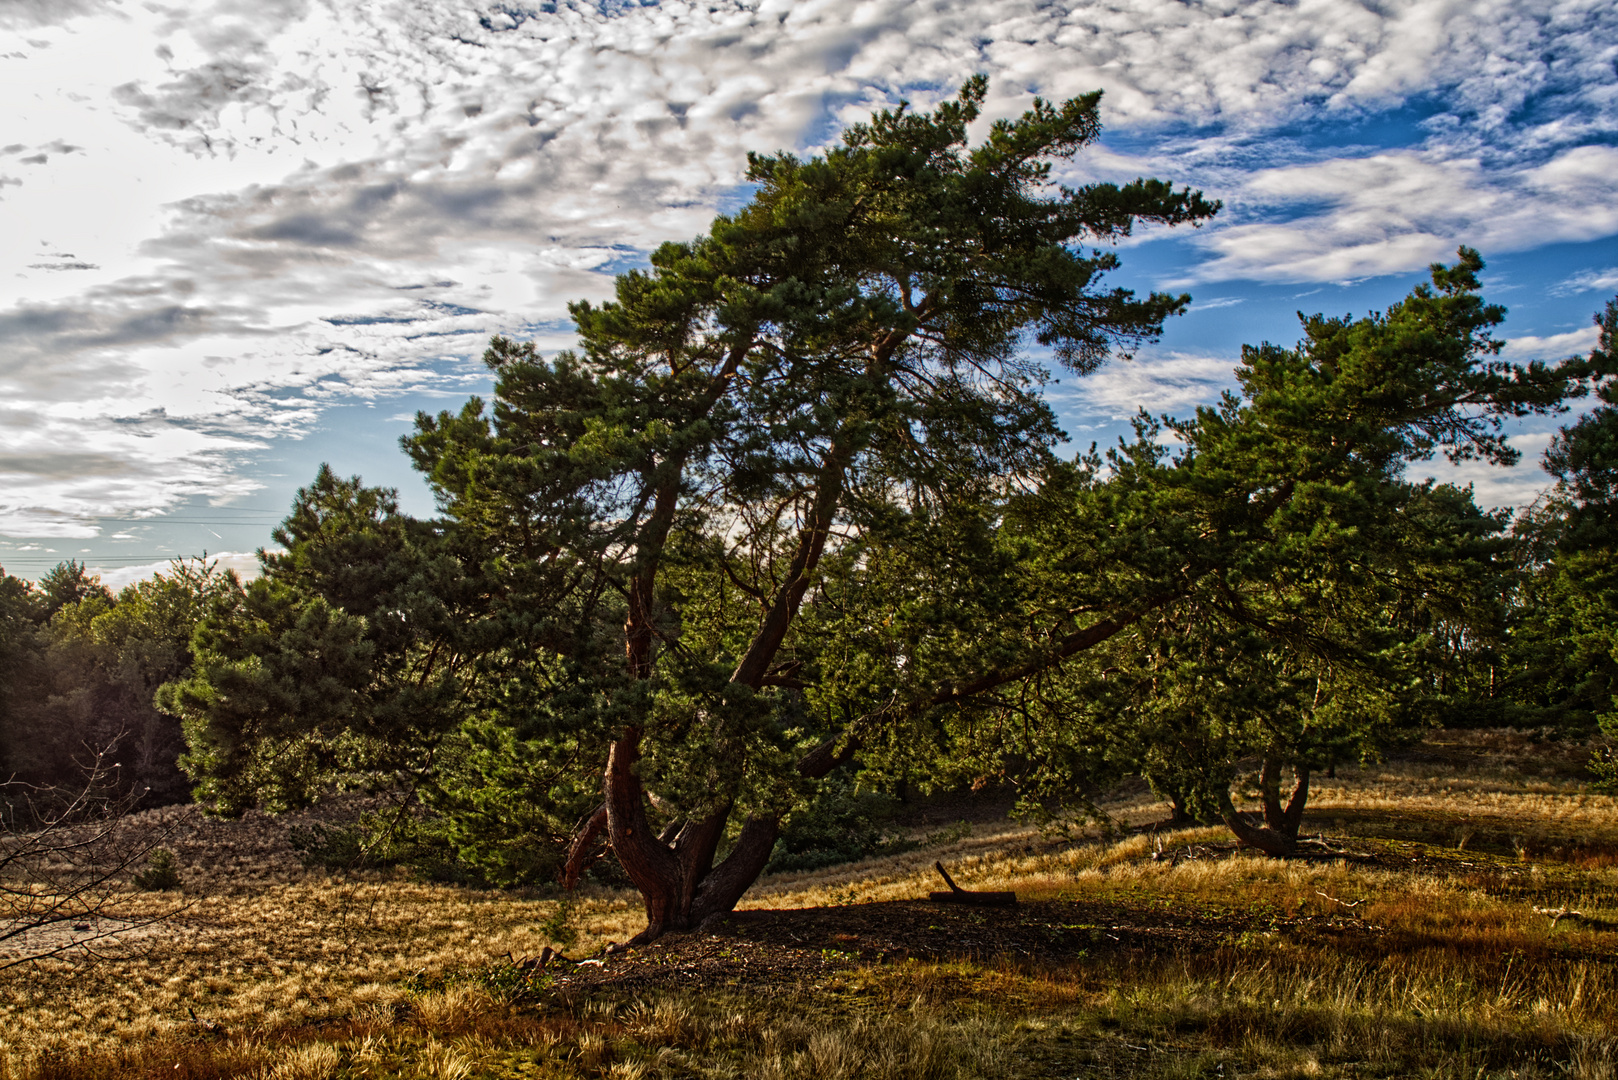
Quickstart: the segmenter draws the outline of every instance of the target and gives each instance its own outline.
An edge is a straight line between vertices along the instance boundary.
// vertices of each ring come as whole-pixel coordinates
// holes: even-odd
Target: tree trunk
[[[631,943],[647,943],[667,932],[690,930],[710,916],[730,912],[765,868],[779,833],[779,818],[750,816],[728,856],[716,867],[712,863],[731,809],[726,805],[705,820],[685,822],[671,839],[654,835],[645,813],[645,792],[633,767],[639,758],[640,731],[631,728],[611,748],[605,780],[607,799],[603,808],[587,820],[573,849],[590,845],[603,812],[613,848],[623,868],[641,894],[647,913],[647,926]],[[851,740],[831,739],[812,750],[799,761],[799,773],[817,780],[851,758],[858,745]]]
[[[652,940],[666,932],[688,929],[692,922],[693,903],[709,871],[731,809],[725,804],[705,819],[685,821],[671,839],[653,833],[645,811],[646,794],[634,767],[639,760],[640,730],[632,728],[612,744],[605,778],[607,823],[612,847],[625,871],[642,896],[647,914],[647,928],[633,940],[638,943]]]
[[[1235,810],[1228,792],[1222,792],[1220,798],[1221,819],[1242,844],[1258,849],[1272,856],[1282,856],[1290,854],[1290,848],[1279,835],[1267,828],[1252,824],[1239,812]]]
[[[1256,826],[1234,808],[1228,787],[1220,790],[1220,817],[1240,842],[1274,856],[1286,856],[1294,852],[1308,795],[1310,768],[1305,765],[1294,765],[1295,783],[1285,807],[1280,804],[1279,781],[1282,765],[1279,759],[1266,756],[1261,770],[1260,785],[1265,825]]]
[[[779,818],[750,816],[744,825],[736,843],[724,861],[712,869],[701,882],[688,913],[688,925],[693,928],[709,917],[730,912],[761,873],[768,862],[779,834]]]
[[[569,849],[569,853],[563,869],[562,884],[564,889],[573,890],[586,869],[605,853],[606,847],[598,844],[599,837],[608,829],[608,811],[604,803],[587,817],[577,831]]]
[[[641,728],[631,726],[611,745],[604,780],[606,821],[611,847],[645,902],[648,926],[632,941],[646,943],[669,931],[689,929],[707,917],[731,910],[766,865],[779,832],[779,817],[749,817],[730,855],[716,868],[711,864],[730,811],[726,805],[704,822],[687,822],[671,840],[653,835],[645,808],[646,794],[635,767],[640,759]],[[828,449],[808,520],[803,523],[786,574],[730,678],[733,683],[760,690],[795,617],[828,540],[846,480],[845,473],[862,439],[852,421]],[[628,591],[625,643],[629,672],[637,679],[651,678],[655,631],[654,594],[657,560],[677,503],[677,483],[661,487],[643,535],[636,570]],[[1080,652],[1111,636],[1140,617],[1141,610],[1109,619],[1065,637],[1045,662]],[[833,739],[810,752],[799,764],[800,774],[821,778],[854,754],[854,744]],[[957,701],[1010,681],[1043,665],[1024,670],[1009,669],[933,694],[927,706]],[[1169,599],[1154,599],[1143,611]]]
[[[1148,778],[1153,791],[1168,804],[1170,811],[1169,825],[1182,826],[1191,824],[1195,821],[1186,806],[1187,800],[1179,789],[1160,780]]]
[[[1279,800],[1280,774],[1283,766],[1280,760],[1266,755],[1263,761],[1260,773],[1260,784],[1262,811],[1266,827],[1279,832],[1284,831],[1284,813]]]
[[[1170,826],[1187,826],[1195,823],[1195,819],[1185,807],[1180,796],[1171,793],[1168,798],[1171,816],[1169,822]]]
[[[779,833],[779,817],[750,816],[730,853],[722,863],[713,869],[701,883],[690,913],[690,925],[694,927],[710,916],[730,912],[768,863]],[[852,758],[858,747],[857,740],[833,738],[819,745],[801,758],[797,767],[800,774],[811,779],[820,779]]]
[[[610,842],[621,865],[642,896],[647,911],[648,929],[654,936],[668,927],[671,921],[681,922],[678,903],[679,885],[677,881],[678,864],[671,849],[660,843],[652,832],[645,810],[643,788],[635,769],[640,757],[641,730],[631,727],[611,745],[604,781]]]
[[[1295,777],[1294,786],[1283,814],[1282,822],[1283,828],[1294,844],[1297,840],[1308,796],[1311,771],[1309,766],[1301,764],[1293,765]]]
[[[634,767],[640,756],[641,730],[632,727],[612,745],[605,779],[607,812],[613,848],[646,903],[648,926],[634,941],[651,941],[666,931],[687,929],[709,915],[731,910],[767,862],[780,828],[777,818],[750,818],[731,853],[717,869],[711,864],[731,809],[727,804],[706,820],[687,822],[670,843],[651,834],[644,807],[644,791]],[[760,689],[793,621],[825,547],[844,486],[846,470],[858,446],[842,436],[831,447],[822,468],[812,510],[801,531],[785,577],[730,679],[733,684]],[[648,574],[631,585],[626,626],[626,651],[630,670],[638,679],[651,677],[653,582]],[[833,741],[810,752],[806,775],[822,776],[842,760]],[[655,521],[673,513],[675,491],[660,492]]]

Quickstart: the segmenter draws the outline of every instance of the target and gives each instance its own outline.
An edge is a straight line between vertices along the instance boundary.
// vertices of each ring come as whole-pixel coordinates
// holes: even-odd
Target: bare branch
[[[145,791],[118,791],[118,766],[106,764],[107,750],[85,763],[82,783],[66,792],[13,782],[0,784],[0,969],[66,955],[88,962],[108,955],[102,947],[121,937],[172,918],[196,902],[179,903],[157,913],[123,914],[123,903],[129,899],[128,878],[172,832],[173,827],[142,830],[129,819]]]

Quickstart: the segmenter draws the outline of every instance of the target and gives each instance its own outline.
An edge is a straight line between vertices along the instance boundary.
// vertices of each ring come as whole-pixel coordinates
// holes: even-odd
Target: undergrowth
[[[1013,888],[1026,899],[1071,905],[1098,948],[1048,957],[949,962],[839,963],[788,979],[675,991],[580,989],[526,961],[547,945],[586,958],[641,927],[636,898],[595,885],[571,901],[411,881],[393,870],[257,872],[234,882],[215,868],[246,866],[244,852],[184,849],[188,914],[89,968],[49,962],[8,971],[0,988],[0,1080],[74,1080],[159,1075],[177,1080],[285,1080],[660,1077],[1505,1077],[1618,1077],[1618,857],[1613,799],[1584,794],[1569,767],[1532,758],[1533,747],[1470,732],[1423,748],[1425,757],[1340,774],[1311,806],[1309,858],[1273,861],[1234,850],[1222,829],[1198,828],[1068,844],[1012,824],[910,838],[921,847],[851,864],[778,874],[759,882],[742,907],[805,908],[912,899],[937,886],[931,863],[941,858],[965,888]],[[1107,943],[1131,915],[1164,914],[1215,930],[1142,948]],[[1108,808],[1122,825],[1159,812],[1145,803]],[[163,897],[132,893],[132,914]]]

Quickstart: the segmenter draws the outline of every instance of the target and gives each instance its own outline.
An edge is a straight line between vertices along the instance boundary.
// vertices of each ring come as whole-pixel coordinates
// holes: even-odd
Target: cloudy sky
[[[1295,340],[1297,310],[1357,313],[1392,302],[1463,241],[1485,252],[1489,297],[1509,306],[1512,355],[1559,357],[1591,347],[1590,314],[1618,290],[1618,14],[1610,0],[714,0],[701,3],[262,0],[0,0],[0,565],[31,578],[61,558],[80,557],[117,584],[181,554],[251,552],[320,462],[401,488],[407,508],[430,513],[431,502],[396,447],[416,409],[452,408],[487,385],[477,356],[495,331],[566,346],[565,302],[599,295],[662,240],[699,234],[716,210],[737,204],[746,151],[823,146],[846,123],[903,98],[928,106],[979,70],[991,76],[991,116],[1102,87],[1106,134],[1068,178],[1157,176],[1201,187],[1227,204],[1218,221],[1200,231],[1140,237],[1123,252],[1122,285],[1190,290],[1197,301],[1152,350],[1052,391],[1073,440],[1113,439],[1137,407],[1181,413],[1225,387],[1241,342]],[[1556,421],[1522,427],[1523,468],[1466,472],[1486,505],[1529,502],[1546,481],[1534,463]]]

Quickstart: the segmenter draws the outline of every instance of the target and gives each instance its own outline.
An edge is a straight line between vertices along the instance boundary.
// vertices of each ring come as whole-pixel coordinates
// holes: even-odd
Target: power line
[[[207,522],[236,523],[254,523],[264,521],[280,521],[288,515],[284,511],[253,511],[231,516],[216,514],[204,517],[179,517],[166,515],[147,517],[100,517],[93,519],[103,525],[131,525],[202,521]]]
[[[222,515],[222,513],[252,513],[252,515],[273,515],[273,517],[286,517],[292,508],[248,507],[179,507],[174,510],[164,510],[139,517],[130,513],[97,513],[88,516],[98,521],[161,521],[174,513],[195,513],[200,510],[211,515]]]

